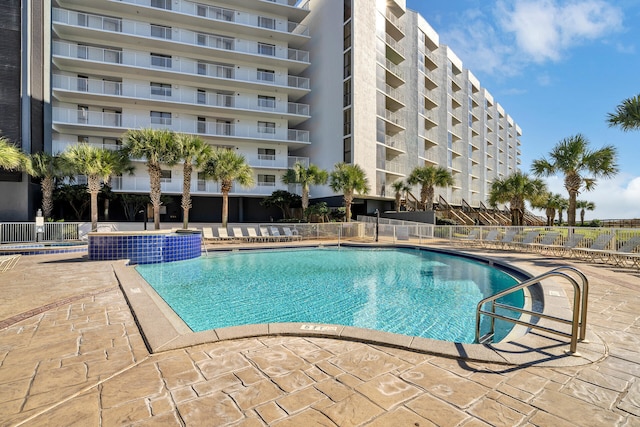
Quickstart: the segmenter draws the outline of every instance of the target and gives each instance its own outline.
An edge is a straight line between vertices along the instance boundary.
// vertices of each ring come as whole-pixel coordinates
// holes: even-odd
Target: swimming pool
[[[484,263],[456,256],[418,249],[348,248],[343,247],[260,251],[224,252],[191,260],[151,265],[140,265],[135,268],[142,276],[194,332],[240,325],[285,322],[304,322],[353,326],[407,335],[471,344],[474,339],[476,303],[484,297],[515,284],[516,280],[508,274]],[[524,295],[518,291],[502,302],[522,308]],[[510,324],[497,322],[496,340],[503,338],[511,328]]]

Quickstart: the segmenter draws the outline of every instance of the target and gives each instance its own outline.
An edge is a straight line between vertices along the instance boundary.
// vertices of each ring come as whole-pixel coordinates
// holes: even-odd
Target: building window
[[[275,45],[271,44],[262,43],[258,43],[258,53],[262,55],[273,56],[275,56]]]
[[[347,106],[351,105],[352,87],[351,79],[350,79],[343,81],[343,107],[347,107]]]
[[[352,150],[351,137],[348,137],[343,139],[343,161],[346,163],[351,163],[352,161]]]
[[[261,160],[268,160],[272,161],[275,160],[275,156],[276,154],[275,149],[265,148],[258,148],[258,159]]]
[[[258,174],[258,186],[265,186],[274,187],[276,183],[276,179],[275,175],[266,175]]]
[[[272,70],[262,69],[258,69],[257,72],[257,79],[261,81],[275,82],[275,72]]]
[[[172,178],[172,175],[171,170],[161,170],[161,174],[160,181],[163,183],[170,183]]]
[[[151,88],[151,95],[159,96],[164,97],[171,97],[172,92],[171,85],[169,84],[151,82],[150,84]]]
[[[121,127],[122,123],[122,115],[121,111],[112,109],[103,109],[102,111],[103,115],[102,116],[103,124],[107,126]]]
[[[105,94],[117,95],[121,95],[122,82],[118,81],[103,79],[103,89]]]
[[[89,116],[88,118],[89,111],[89,107],[84,105],[78,105],[77,108],[78,119],[78,123],[83,124],[89,123],[88,122]]]
[[[351,76],[351,51],[349,51],[344,53],[343,58],[344,56],[344,65],[343,78],[347,78]]]
[[[151,123],[154,124],[167,125],[171,125],[171,112],[170,112],[151,111],[150,113]]]
[[[77,142],[80,143],[89,143],[89,137],[87,136],[83,136],[79,135],[77,138]]]
[[[351,110],[350,108],[343,110],[343,135],[350,135],[352,131],[351,130],[351,122],[352,124],[351,115]]]
[[[271,109],[275,109],[276,105],[276,98],[271,96],[267,96],[259,95],[258,98],[258,107],[262,109],[262,108]]]
[[[262,28],[273,29],[275,29],[276,25],[275,26],[276,22],[275,20],[276,19],[259,16],[258,19],[258,26]]]
[[[206,191],[206,174],[202,172],[198,172],[197,175],[197,191]]]
[[[273,122],[267,122],[259,121],[258,124],[258,133],[262,133],[275,134],[275,123]]]
[[[170,27],[152,24],[151,25],[151,36],[153,37],[165,39],[169,40],[172,39],[172,28]]]
[[[206,130],[206,118],[204,117],[198,117],[197,120],[197,132],[200,133],[204,134],[207,133]]]
[[[78,75],[77,78],[77,90],[80,91],[84,92],[88,91],[89,86],[88,81],[88,76],[82,75]]]
[[[216,134],[219,135],[232,136],[233,134],[233,125],[230,121],[226,120],[217,120],[216,123]]]
[[[171,10],[171,0],[151,0],[151,7],[159,8],[162,9]]]
[[[172,57],[169,55],[165,55],[153,53],[151,53],[151,65],[156,67],[171,68],[172,66]]]
[[[198,89],[197,92],[197,103],[200,104],[206,104],[207,97],[207,93],[206,90]]]

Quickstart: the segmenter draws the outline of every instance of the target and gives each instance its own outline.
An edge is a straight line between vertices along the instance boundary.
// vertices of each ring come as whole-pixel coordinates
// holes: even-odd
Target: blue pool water
[[[515,279],[504,272],[483,263],[460,257],[417,249],[367,249],[342,247],[259,251],[225,252],[186,261],[136,266],[138,271],[194,332],[230,326],[282,322],[299,322],[346,325],[469,344],[474,341],[476,304],[484,297],[516,284]],[[521,308],[524,298],[521,291],[500,301]],[[497,321],[497,339],[504,337],[512,325]]]

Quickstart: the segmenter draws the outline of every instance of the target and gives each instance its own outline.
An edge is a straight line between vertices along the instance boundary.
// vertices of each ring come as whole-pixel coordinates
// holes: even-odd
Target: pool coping
[[[517,333],[516,338],[493,344],[464,344],[398,334],[349,326],[311,323],[275,323],[226,327],[194,333],[125,259],[113,264],[115,274],[148,348],[151,353],[166,351],[219,341],[266,336],[282,336],[323,337],[350,340],[405,349],[418,352],[468,360],[514,365],[563,366],[577,366],[595,362],[606,356],[608,351],[605,343],[596,335],[587,331],[587,341],[578,343],[578,353],[574,355],[566,354],[569,347],[568,340],[532,331],[525,334]],[[544,314],[566,318],[571,306],[564,287],[549,278],[539,285],[539,298],[544,298]],[[342,246],[363,247],[397,247],[422,249],[458,255],[499,266],[515,273],[531,276],[518,261],[507,263],[496,258],[483,256],[457,250],[437,248],[426,245],[350,244]],[[282,249],[282,246],[262,246],[247,249]],[[538,324],[544,325],[547,321],[541,319]],[[219,249],[222,250],[239,250],[236,248]]]

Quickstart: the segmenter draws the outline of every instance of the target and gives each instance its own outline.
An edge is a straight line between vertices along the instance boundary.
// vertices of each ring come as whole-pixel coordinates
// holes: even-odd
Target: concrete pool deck
[[[115,261],[92,262],[78,254],[24,256],[15,268],[0,275],[0,426],[32,425],[125,425],[358,426],[435,425],[640,426],[640,276],[637,271],[532,254],[464,249],[513,263],[535,275],[561,265],[574,265],[587,275],[590,281],[588,332],[604,342],[591,361],[555,354],[569,347],[565,339],[553,339],[537,352],[539,363],[532,359],[525,365],[477,361],[403,349],[377,344],[324,337],[268,336],[208,342],[150,353],[118,282]],[[581,354],[598,341],[577,346]],[[512,352],[530,351],[513,345]],[[559,360],[567,360],[571,366],[564,366]]]

